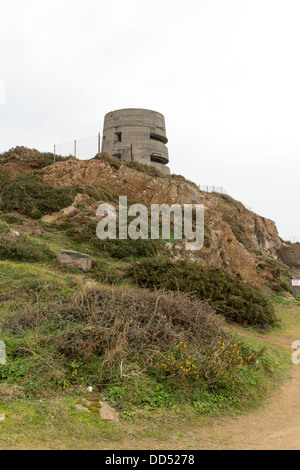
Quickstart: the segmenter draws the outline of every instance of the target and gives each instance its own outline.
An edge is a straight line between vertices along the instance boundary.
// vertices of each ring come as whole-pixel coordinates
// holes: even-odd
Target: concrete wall
[[[169,174],[170,170],[167,166],[169,159],[168,150],[165,144],[168,142],[166,133],[164,116],[160,113],[151,110],[137,109],[132,108],[114,111],[109,113],[105,116],[103,132],[102,151],[125,160],[139,162],[154,166],[165,174]]]

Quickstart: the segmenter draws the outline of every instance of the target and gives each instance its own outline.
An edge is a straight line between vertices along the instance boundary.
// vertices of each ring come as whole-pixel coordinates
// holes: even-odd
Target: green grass
[[[58,274],[58,272],[44,266],[40,266],[24,263],[18,263],[6,261],[0,261],[0,291],[2,299],[15,300],[30,298],[34,295],[40,294],[43,297],[54,298],[61,298],[70,295],[76,291],[77,283],[77,278],[67,275]],[[1,303],[0,312],[3,308],[3,303]],[[1,312],[0,319],[1,321]]]
[[[54,260],[55,254],[43,243],[39,240],[20,233],[15,233],[9,229],[7,225],[0,223],[0,260],[9,260],[26,262],[30,263],[37,262],[49,262]]]
[[[115,441],[119,440],[124,436],[124,432],[116,424],[101,421],[97,415],[92,413],[88,414],[76,410],[76,403],[79,398],[69,396],[67,397],[61,397],[28,401],[29,400],[18,400],[11,404],[0,403],[0,413],[6,413],[7,418],[4,422],[0,424],[0,448],[2,449],[35,447],[40,448],[47,447],[51,449],[62,448],[65,444],[69,448],[85,448],[88,441],[96,441],[100,445],[105,446],[110,441]]]

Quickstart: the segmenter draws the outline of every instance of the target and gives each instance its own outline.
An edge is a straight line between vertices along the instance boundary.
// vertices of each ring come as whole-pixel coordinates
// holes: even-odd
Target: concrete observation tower
[[[165,174],[170,174],[170,169],[166,166],[169,161],[168,149],[166,146],[168,140],[166,136],[165,119],[161,113],[149,110],[131,108],[118,110],[108,113],[105,117],[104,122],[102,146],[102,152],[106,152],[115,157],[128,161],[134,161],[150,165],[155,167]]]

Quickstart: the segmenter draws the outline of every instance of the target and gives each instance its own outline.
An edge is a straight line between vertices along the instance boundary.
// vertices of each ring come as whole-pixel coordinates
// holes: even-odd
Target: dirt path
[[[153,440],[134,441],[130,440],[122,442],[122,445],[111,445],[111,449],[192,449],[263,450],[300,450],[300,365],[293,368],[292,377],[284,383],[280,390],[277,390],[265,406],[256,411],[238,418],[218,419],[212,424],[190,428],[186,434],[180,433],[171,435],[168,441],[160,442]]]
[[[272,397],[264,407],[255,412],[233,420],[225,420],[214,425],[208,429],[202,428],[198,428],[195,433],[199,444],[199,448],[204,447],[211,449],[235,449],[280,450],[287,449],[300,450],[300,366],[295,366],[293,370],[292,377]]]

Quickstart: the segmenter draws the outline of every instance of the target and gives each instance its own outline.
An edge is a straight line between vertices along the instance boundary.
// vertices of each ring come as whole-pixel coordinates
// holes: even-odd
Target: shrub
[[[0,169],[0,193],[2,192],[4,188],[7,184],[9,180],[8,179],[7,173],[4,170]]]
[[[32,216],[30,215],[36,211],[40,211],[41,214],[46,214],[58,211],[68,206],[73,202],[75,195],[73,189],[68,187],[60,188],[50,186],[44,182],[41,175],[27,174],[18,176],[12,181],[7,184],[4,188],[2,196],[2,206],[4,210],[15,210],[25,215]]]
[[[101,252],[105,253],[113,258],[119,259],[134,258],[148,257],[152,257],[156,255],[156,244],[151,240],[144,240],[140,239],[136,240],[126,239],[128,240],[100,240],[95,244],[99,248]]]
[[[186,261],[181,261],[173,262],[169,260],[154,260],[145,260],[132,264],[129,271],[129,275],[140,285],[145,287],[166,289],[193,293],[196,297],[202,300],[207,299],[219,315],[220,314],[224,315],[227,320],[243,325],[243,326],[250,325],[258,326],[262,328],[268,328],[276,325],[276,318],[273,306],[261,289],[242,280],[240,275],[231,273],[218,267],[206,266]]]
[[[50,349],[54,357],[61,358],[69,363],[77,359],[87,365],[98,358],[97,379],[101,382],[111,380],[120,374],[120,364],[134,361],[141,367],[150,367],[154,362],[159,363],[161,356],[181,341],[201,345],[227,338],[218,319],[211,308],[206,303],[190,298],[187,294],[158,292],[102,288],[78,297],[69,302],[64,302],[43,308],[39,305],[25,305],[22,313],[15,313],[7,318],[4,325],[4,332],[16,335],[25,334],[26,330],[34,330],[41,342],[37,349],[42,346]]]
[[[91,274],[92,279],[102,283],[111,285],[120,283],[122,279],[122,274],[110,263],[105,260],[94,260],[93,265],[93,270]]]
[[[104,254],[116,259],[120,259],[148,257],[152,257],[156,255],[157,251],[157,247],[155,241],[151,240],[141,240],[143,239],[133,240],[129,239],[123,240],[108,240],[110,239],[102,240],[98,239],[96,233],[96,222],[89,222],[74,225],[65,232],[74,244],[75,242],[80,249],[80,244],[88,244],[91,249],[91,254],[97,255]]]
[[[57,346],[62,353],[72,357],[83,357],[87,360],[91,353],[100,356],[109,351],[111,355],[118,356],[121,350],[123,355],[141,354],[144,358],[156,351],[161,352],[166,351],[180,340],[190,342],[207,340],[225,336],[219,322],[212,309],[205,303],[191,299],[188,295],[150,292],[146,290],[137,292],[133,290],[115,290],[101,289],[60,309],[53,319],[57,323],[64,326],[73,324],[74,328],[71,332],[65,331],[57,336]],[[76,328],[82,322],[86,324],[86,329]]]
[[[31,214],[31,218],[36,219],[40,219],[42,217],[42,213],[41,211],[37,209],[38,210],[34,210]]]

